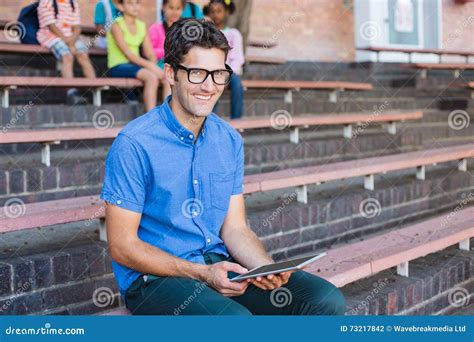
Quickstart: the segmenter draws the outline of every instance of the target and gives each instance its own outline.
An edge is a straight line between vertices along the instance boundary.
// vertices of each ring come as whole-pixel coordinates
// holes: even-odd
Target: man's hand
[[[227,272],[231,271],[239,274],[246,273],[248,270],[236,263],[229,262],[223,261],[208,266],[203,277],[203,280],[220,293],[225,296],[238,296],[243,294],[247,288],[250,283],[246,281],[238,282],[231,282],[228,277]]]
[[[288,282],[290,277],[292,273],[297,270],[288,271],[277,274],[269,275],[250,279],[250,283],[259,288],[263,290],[272,290],[280,287],[284,285]]]

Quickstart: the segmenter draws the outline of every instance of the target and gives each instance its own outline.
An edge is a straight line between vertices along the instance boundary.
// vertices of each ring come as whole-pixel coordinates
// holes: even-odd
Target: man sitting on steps
[[[273,262],[254,232],[247,226],[243,193],[244,153],[243,140],[237,131],[211,111],[230,79],[232,71],[225,63],[229,46],[224,34],[211,23],[194,19],[181,19],[171,27],[165,42],[165,76],[172,89],[171,96],[161,105],[129,123],[116,138],[106,158],[106,170],[101,198],[107,202],[106,216],[109,250],[113,261],[114,272],[127,307],[135,315],[342,315],[345,310],[345,301],[340,291],[332,284],[321,278],[301,270],[239,282],[231,282],[228,277],[245,272],[249,269]],[[287,298],[283,304],[278,299],[278,291]]]

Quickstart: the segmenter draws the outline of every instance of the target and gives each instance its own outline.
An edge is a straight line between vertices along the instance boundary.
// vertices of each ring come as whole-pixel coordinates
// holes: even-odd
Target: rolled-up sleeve
[[[143,212],[146,194],[146,188],[149,177],[149,163],[141,147],[133,138],[123,134],[119,134],[112,145],[108,153],[106,160],[104,181],[100,198],[107,202],[125,209],[131,210],[139,213]]]

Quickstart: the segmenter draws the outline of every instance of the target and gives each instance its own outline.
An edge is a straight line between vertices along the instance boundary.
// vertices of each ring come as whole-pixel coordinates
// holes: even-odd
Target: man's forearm
[[[202,264],[194,263],[188,261],[174,256],[141,240],[137,240],[129,244],[126,250],[122,248],[110,248],[112,256],[116,261],[123,265],[138,271],[144,274],[151,274],[159,276],[166,276],[183,277],[195,279],[201,281],[205,281],[205,273],[207,270],[207,266]]]
[[[247,227],[239,229],[234,229],[227,233],[222,237],[227,248],[232,257],[241,265],[249,269],[275,262],[266,251],[263,245],[255,233],[249,228]]]

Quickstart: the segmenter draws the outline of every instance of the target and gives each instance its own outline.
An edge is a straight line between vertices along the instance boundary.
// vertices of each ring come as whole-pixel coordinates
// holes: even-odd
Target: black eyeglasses
[[[210,71],[205,69],[195,68],[188,68],[182,65],[178,65],[177,68],[183,70],[187,72],[189,82],[195,84],[201,84],[207,79],[210,74],[214,83],[218,85],[226,85],[229,83],[231,76],[233,72],[230,66],[226,65],[225,65],[226,69],[221,69]]]

